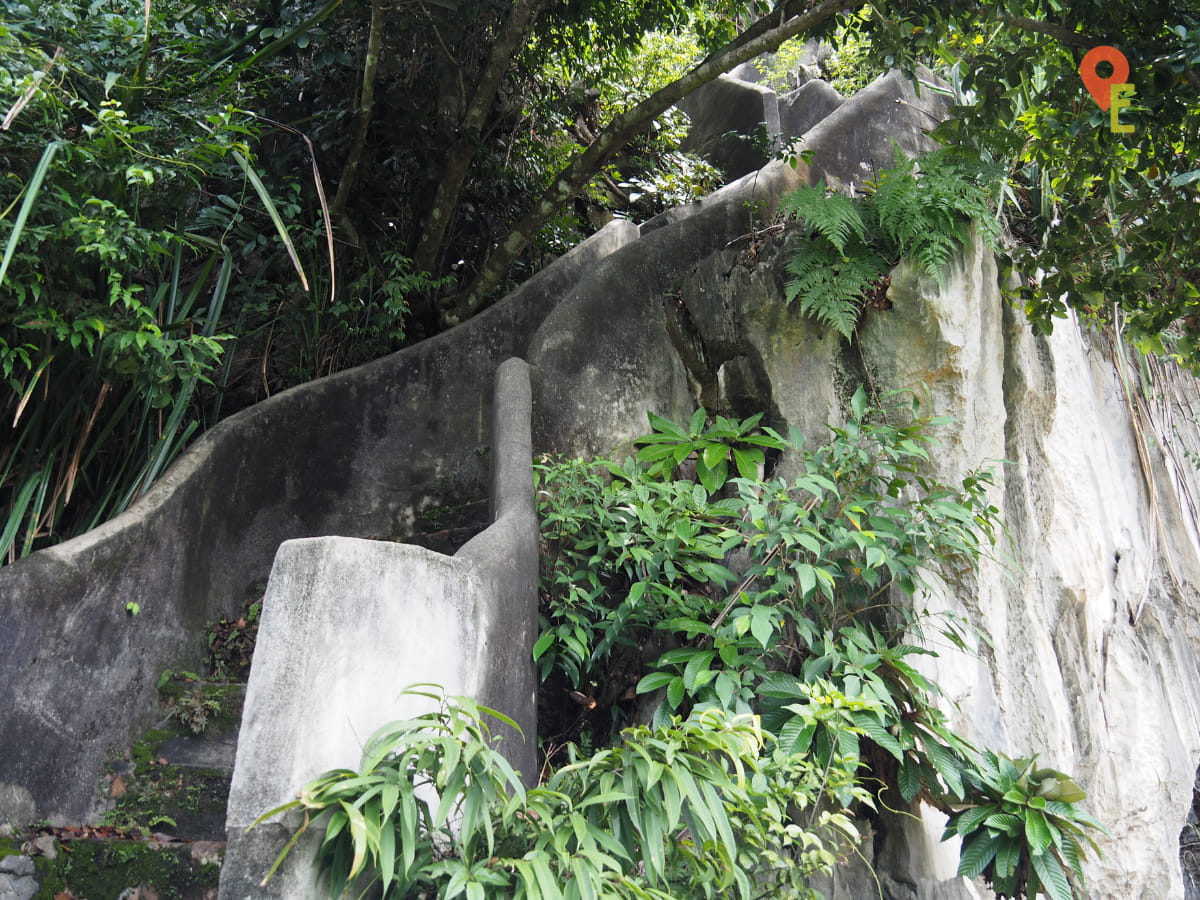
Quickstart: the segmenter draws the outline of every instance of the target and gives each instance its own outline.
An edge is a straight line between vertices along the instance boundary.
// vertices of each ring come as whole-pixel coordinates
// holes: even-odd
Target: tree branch
[[[805,5],[801,0],[789,0],[778,10],[759,20],[738,38],[711,54],[694,68],[632,108],[616,116],[597,136],[596,140],[563,169],[532,207],[511,229],[509,233],[489,255],[472,283],[446,303],[445,324],[452,324],[476,313],[484,306],[511,266],[549,219],[583,188],[589,179],[652,121],[692,91],[738,65],[764,53],[775,50],[787,39],[814,29],[832,17],[845,5],[843,0],[822,0],[799,14],[791,14]]]
[[[374,111],[378,64],[382,48],[385,13],[385,0],[372,0],[367,50],[364,62],[361,95],[355,132],[348,159],[342,173],[330,212],[335,221],[344,218],[344,211],[355,182]],[[348,220],[343,224],[354,243],[358,243],[352,224]]]
[[[512,57],[549,0],[514,0],[511,11],[493,45],[487,62],[476,83],[455,140],[447,155],[431,206],[422,221],[421,234],[413,256],[413,263],[415,271],[434,271],[454,212],[457,206],[470,165],[480,143],[483,127],[501,86]]]
[[[1073,31],[1069,28],[1038,20],[1022,17],[1009,17],[1004,20],[1006,24],[1021,30],[1050,36],[1069,46],[1092,48],[1101,42],[1099,39]]]

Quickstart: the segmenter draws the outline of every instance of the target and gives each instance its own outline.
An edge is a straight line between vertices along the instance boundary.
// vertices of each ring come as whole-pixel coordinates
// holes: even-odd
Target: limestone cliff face
[[[1093,896],[1180,896],[1179,831],[1191,801],[1200,738],[1197,597],[1196,471],[1184,454],[1197,435],[1187,404],[1196,396],[1194,382],[1160,366],[1142,368],[1119,345],[1065,322],[1048,338],[1035,337],[1019,312],[1001,304],[992,262],[976,249],[944,292],[913,291],[911,278],[898,279],[894,311],[878,317],[864,335],[863,355],[885,381],[904,388],[930,383],[936,410],[959,420],[935,463],[944,478],[986,459],[1005,458],[1000,505],[1010,538],[974,583],[950,591],[949,607],[964,613],[992,639],[978,660],[945,655],[937,673],[960,700],[960,725],[966,732],[1018,756],[1040,751],[1048,764],[1079,772],[1093,812],[1110,827],[1105,861],[1090,866]]]
[[[978,246],[969,247],[941,290],[903,266],[893,274],[890,310],[870,313],[854,345],[822,332],[783,304],[781,273],[788,240],[751,237],[694,265],[662,305],[661,346],[671,342],[675,357],[642,364],[663,372],[685,370],[695,400],[741,415],[764,409],[775,426],[797,425],[818,441],[854,386],[864,381],[880,393],[905,388],[927,398],[927,410],[956,420],[941,430],[932,465],[940,479],[953,480],[988,462],[999,474],[996,496],[1008,531],[980,572],[923,598],[929,609],[965,617],[986,637],[971,655],[943,646],[931,672],[953,701],[952,724],[971,740],[1017,757],[1038,753],[1043,764],[1076,773],[1089,796],[1085,806],[1108,826],[1103,859],[1087,865],[1091,897],[1181,897],[1180,834],[1190,807],[1200,743],[1200,622],[1197,615],[1200,554],[1196,523],[1196,472],[1185,452],[1197,444],[1195,381],[1162,365],[1144,365],[1131,352],[1067,319],[1048,338],[1035,335],[1021,313],[1002,301],[994,259]],[[988,896],[982,885],[955,878],[957,848],[941,844],[938,815],[926,810],[923,822],[888,816],[873,849],[880,882],[890,899]],[[614,408],[596,395],[560,411],[599,448],[610,447],[643,422],[615,423],[577,412],[580,405]],[[626,341],[608,320],[625,358],[610,361],[617,371],[639,371],[636,347],[651,344],[644,321]],[[860,871],[833,888],[834,897],[876,896],[872,880]],[[588,334],[568,326],[570,298],[546,322],[558,335],[554,359],[563,359],[562,334]],[[677,378],[662,378],[662,397],[648,399],[666,413],[679,404]]]

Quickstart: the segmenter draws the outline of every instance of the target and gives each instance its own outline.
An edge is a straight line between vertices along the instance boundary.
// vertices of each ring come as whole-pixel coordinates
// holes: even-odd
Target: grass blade
[[[233,150],[232,155],[251,183],[259,197],[262,201],[283,242],[301,281],[303,287],[307,292],[309,288],[308,280],[285,225],[266,187],[248,160],[240,152]],[[2,280],[2,272],[0,272],[0,280]]]

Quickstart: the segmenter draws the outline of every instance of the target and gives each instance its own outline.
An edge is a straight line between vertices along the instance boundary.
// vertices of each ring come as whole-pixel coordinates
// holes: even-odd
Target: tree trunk
[[[457,131],[456,138],[448,151],[432,204],[422,221],[421,233],[413,257],[413,266],[416,271],[435,272],[439,267],[445,237],[458,203],[472,161],[481,142],[482,132],[514,53],[527,38],[530,30],[548,0],[514,0],[509,16],[492,46],[488,60],[474,86],[472,95]]]
[[[374,110],[378,63],[382,48],[386,0],[372,0],[367,50],[364,62],[362,87],[355,132],[347,161],[343,169],[336,194],[330,208],[330,216],[335,222],[343,218],[345,208],[356,179]],[[343,225],[350,234],[354,234],[353,226],[348,221]]]
[[[785,40],[816,28],[845,6],[844,0],[822,0],[801,13],[806,2],[792,0],[757,22],[733,41],[713,53],[696,67],[639,104],[615,117],[598,135],[594,142],[574,158],[554,180],[531,209],[513,226],[508,234],[489,255],[474,280],[445,304],[444,324],[452,325],[478,312],[486,303],[512,265],[550,219],[587,184],[589,180],[631,140],[639,134],[656,118],[692,91],[734,67],[763,53],[777,49]]]

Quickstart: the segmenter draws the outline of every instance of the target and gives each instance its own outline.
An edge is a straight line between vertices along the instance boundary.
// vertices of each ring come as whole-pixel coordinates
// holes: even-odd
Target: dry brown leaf
[[[109,793],[109,798],[114,798],[122,796],[126,792],[127,783],[123,776],[118,774],[113,776],[110,786]]]

